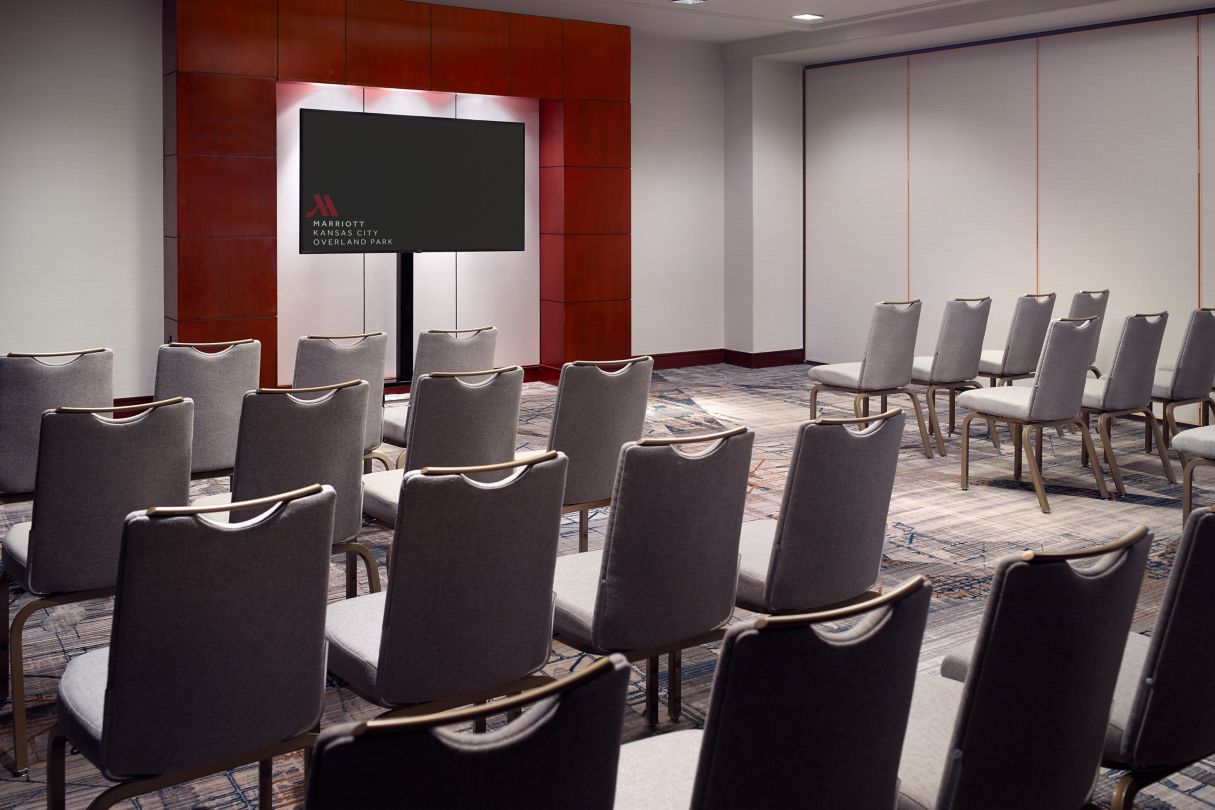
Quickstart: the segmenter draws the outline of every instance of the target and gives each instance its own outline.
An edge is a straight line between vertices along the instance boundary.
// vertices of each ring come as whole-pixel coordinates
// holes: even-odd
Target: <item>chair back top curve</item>
[[[840,627],[833,613],[754,621],[733,625],[726,634],[717,663],[691,803],[693,810],[725,810],[743,807],[893,807],[899,790],[897,774],[932,588],[919,576],[886,595],[851,609],[850,626]]]
[[[1176,401],[1197,399],[1209,396],[1215,380],[1215,308],[1194,309],[1191,314],[1171,382],[1169,399]]]
[[[359,380],[325,392],[309,392],[315,399],[305,399],[298,394],[276,390],[250,391],[244,395],[232,488],[232,501],[245,501],[295,489],[311,483],[327,484],[337,491],[331,537],[333,543],[339,543],[357,536],[362,526],[362,484],[365,417],[370,387],[366,381]],[[260,510],[232,512],[231,521],[250,519]]]
[[[1098,319],[1098,334],[1103,326],[1109,299],[1109,289],[1102,290],[1085,290],[1076,292],[1071,302],[1067,317],[1078,319],[1093,317]],[[1089,360],[1089,366],[1095,361],[1097,350],[1095,346],[1093,355]]]
[[[562,367],[548,447],[563,451],[571,460],[566,485],[565,504],[577,504],[610,499],[621,447],[626,443],[639,440],[643,433],[654,358],[646,356],[622,361],[624,367],[614,371],[605,370],[600,364],[567,363]]]
[[[494,326],[470,330],[430,330],[418,334],[410,390],[414,390],[421,376],[441,371],[462,372],[493,368],[495,356],[498,331]],[[412,414],[407,411],[406,415],[405,436],[409,435]]]
[[[1210,674],[1215,665],[1215,650],[1210,643],[1210,617],[1215,614],[1215,511],[1200,508],[1190,515],[1174,562],[1137,689],[1123,740],[1125,761],[1138,769],[1172,768],[1215,753],[1215,707],[1209,699]]]
[[[1102,409],[1108,411],[1128,410],[1134,408],[1145,408],[1150,405],[1157,363],[1168,318],[1167,312],[1148,315],[1140,314],[1126,317],[1103,392]]]
[[[1099,322],[1094,319],[1078,320],[1061,319],[1050,324],[1034,377],[1028,412],[1029,421],[1052,421],[1076,417],[1080,413],[1089,358],[1099,336]]]
[[[383,406],[387,336],[382,331],[368,334],[344,336],[307,336],[299,338],[293,380],[293,388],[327,386],[354,379],[366,380],[370,386],[363,451],[370,452],[381,444],[383,437]],[[348,339],[356,341],[350,344],[336,342]]]
[[[882,558],[888,511],[906,415],[899,408],[862,431],[854,431],[841,424],[804,423],[798,431],[776,527],[766,582],[764,598],[769,612],[804,610],[845,601],[863,593],[877,581]]]
[[[155,376],[154,399],[182,396],[191,398],[195,404],[192,455],[192,473],[232,468],[235,463],[237,439],[243,397],[246,392],[258,388],[260,371],[261,345],[257,339],[231,343],[218,351],[203,351],[197,345],[179,344],[162,345],[158,350]]]
[[[325,614],[328,592],[330,551],[329,530],[336,493],[326,485],[271,507],[256,520],[235,526],[216,523],[194,514],[133,514],[126,519],[110,649],[101,746],[103,770],[112,778],[165,773],[220,761],[282,741],[311,729],[321,717],[325,680]]]
[[[568,461],[561,453],[534,457],[533,463],[520,463],[506,479],[486,485],[461,474],[433,474],[445,471],[411,471],[403,477],[391,555],[376,680],[377,697],[386,705],[415,704],[472,693],[524,677],[546,664],[551,646],[553,615],[553,583],[559,533],[562,495]]]
[[[1038,295],[1026,294],[1017,299],[1003,355],[1002,373],[1006,375],[1022,375],[1034,371],[1039,361],[1055,304],[1055,293]]]
[[[978,374],[982,346],[991,307],[991,298],[984,297],[979,299],[954,299],[946,302],[941,328],[930,373],[930,382],[950,383],[971,380]]]
[[[469,711],[447,712],[425,717],[375,720],[326,728],[318,740],[307,787],[306,810],[344,810],[351,807],[382,810],[399,806],[399,785],[408,783],[411,804],[418,807],[442,807],[451,810],[478,810],[503,804],[503,784],[527,785],[529,795],[538,807],[563,806],[604,810],[614,807],[615,782],[630,669],[624,657],[615,655],[603,658],[547,687],[518,695],[519,701],[528,700],[532,708],[507,726],[480,734],[460,733],[444,725],[468,720]]]
[[[713,443],[687,443],[686,451],[673,444],[628,443],[621,448],[591,627],[591,642],[601,650],[639,650],[680,641],[715,629],[728,620],[733,610],[739,566],[739,541],[755,432],[742,427],[724,433]]]
[[[40,425],[44,412],[64,405],[87,406],[107,406],[113,404],[113,352],[107,348],[69,353],[0,356],[0,494],[31,493],[35,487]],[[46,362],[49,357],[71,357],[67,362]]]
[[[958,710],[937,808],[968,808],[1082,807],[1088,798],[1101,756],[1114,688],[1152,537],[1144,527],[1109,545],[1072,554],[1026,552],[998,563]],[[1017,790],[1007,790],[1012,773],[1033,774],[1033,778],[1017,780]]]
[[[873,390],[895,389],[905,386],[910,382],[921,307],[919,299],[905,302],[882,302],[875,304],[865,351],[860,370],[859,384],[862,389]]]
[[[123,520],[130,512],[155,504],[174,505],[188,503],[193,405],[190,399],[174,399],[125,418],[109,418],[98,414],[49,411],[43,415],[38,460],[37,481],[27,562],[29,586],[37,593],[69,592],[113,587],[117,577]]]
[[[521,366],[513,366],[486,371],[475,377],[454,376],[443,373],[428,374],[420,377],[411,393],[406,470],[414,470],[429,466],[472,466],[512,460],[517,444],[519,410],[524,375]]]

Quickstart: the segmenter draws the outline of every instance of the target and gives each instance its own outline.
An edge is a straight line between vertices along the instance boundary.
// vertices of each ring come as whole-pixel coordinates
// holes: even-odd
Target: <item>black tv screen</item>
[[[524,250],[524,125],[519,123],[300,109],[300,253],[500,251]]]

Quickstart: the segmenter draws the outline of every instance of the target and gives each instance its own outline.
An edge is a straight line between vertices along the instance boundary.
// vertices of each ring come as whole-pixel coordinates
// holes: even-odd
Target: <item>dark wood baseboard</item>
[[[654,369],[659,370],[702,365],[719,364],[725,362],[723,349],[657,354],[650,355],[654,358]]]
[[[804,363],[804,348],[791,349],[757,353],[748,353],[732,350],[724,350],[724,363],[754,369],[790,365],[800,365]]]

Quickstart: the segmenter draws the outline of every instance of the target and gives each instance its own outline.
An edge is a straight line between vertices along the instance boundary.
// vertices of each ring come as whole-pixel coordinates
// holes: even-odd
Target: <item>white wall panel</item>
[[[1112,292],[1097,365],[1108,368],[1126,315],[1167,309],[1171,316],[1162,351],[1163,358],[1175,356],[1185,319],[1195,303],[1197,263],[1197,197],[1196,42],[1194,17],[1042,38],[1040,57],[1040,289],[1059,293],[1056,315],[1064,315],[1072,294],[1079,289],[1109,288]]]
[[[933,354],[947,298],[991,296],[992,304],[985,346],[999,349],[1005,341],[1016,297],[1035,291],[1036,234],[1035,229],[1035,41],[1027,40],[913,56],[910,63],[910,297],[923,299],[917,354]]]
[[[806,73],[807,192],[806,215],[806,359],[829,361],[860,360],[864,347],[872,305],[881,299],[902,299],[906,293],[906,59],[900,58],[813,70]]]
[[[1215,16],[1203,16],[1198,18],[1201,56],[1200,69],[1200,94],[1199,98],[1202,172],[1201,195],[1201,236],[1202,256],[1201,279],[1202,301],[1196,304],[1203,306],[1215,306]]]

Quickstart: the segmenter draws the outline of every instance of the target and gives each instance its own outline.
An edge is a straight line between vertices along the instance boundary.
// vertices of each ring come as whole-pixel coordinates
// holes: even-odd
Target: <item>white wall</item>
[[[115,396],[147,395],[152,389],[156,351],[163,338],[163,281],[161,3],[157,0],[112,0],[101,4],[46,0],[0,3],[0,211],[0,352],[63,350],[105,345],[115,349]]]
[[[718,46],[678,40],[654,39],[634,34],[632,43],[632,352],[661,353],[721,348],[723,344],[723,185],[724,157],[723,67]]]

